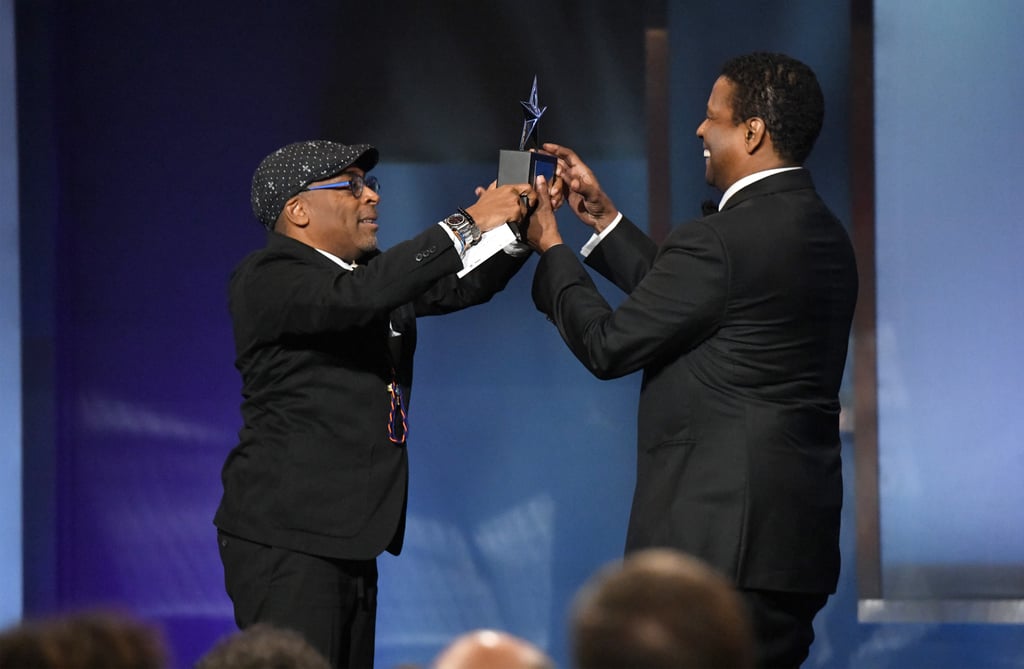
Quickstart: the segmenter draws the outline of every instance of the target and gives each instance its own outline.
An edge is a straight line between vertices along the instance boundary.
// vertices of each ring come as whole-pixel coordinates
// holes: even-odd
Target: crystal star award
[[[549,183],[554,180],[557,161],[555,157],[526,150],[530,148],[539,148],[537,137],[537,122],[546,109],[538,106],[537,95],[537,79],[535,75],[529,101],[521,101],[524,119],[520,141],[519,150],[500,150],[497,184],[534,184],[537,174],[544,175]],[[523,241],[523,231],[517,223],[510,222],[505,225],[485,232],[479,242],[467,250],[463,258],[463,270],[457,274],[461,278],[494,254],[506,248],[513,248],[514,243]]]
[[[554,179],[557,158],[527,150],[539,148],[537,133],[538,121],[547,108],[538,105],[537,79],[535,75],[529,99],[521,102],[523,110],[523,123],[519,146],[519,150],[499,150],[498,185],[521,183],[534,184],[537,175],[544,175],[549,183]]]

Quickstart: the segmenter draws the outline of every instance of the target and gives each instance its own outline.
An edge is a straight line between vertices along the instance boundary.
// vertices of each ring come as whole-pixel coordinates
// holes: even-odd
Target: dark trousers
[[[741,589],[740,593],[746,602],[751,615],[755,639],[756,666],[760,669],[797,669],[807,657],[811,644],[814,640],[813,619],[826,602],[829,595]]]
[[[377,589],[377,560],[353,561],[320,557],[248,541],[223,532],[218,532],[218,545],[225,572],[226,591],[233,602],[236,622],[241,630],[255,623],[265,623],[299,632],[336,668],[367,669],[373,667]]]

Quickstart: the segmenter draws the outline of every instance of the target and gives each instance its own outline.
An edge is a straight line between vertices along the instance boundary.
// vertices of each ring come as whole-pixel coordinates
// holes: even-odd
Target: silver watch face
[[[466,218],[460,213],[454,213],[447,218],[447,222],[455,226],[460,226],[466,224]]]

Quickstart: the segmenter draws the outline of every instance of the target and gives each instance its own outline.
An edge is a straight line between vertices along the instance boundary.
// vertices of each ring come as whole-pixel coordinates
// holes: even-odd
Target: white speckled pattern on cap
[[[311,183],[335,176],[347,168],[354,165],[367,172],[375,166],[379,158],[377,149],[368,144],[346,145],[326,140],[312,140],[290,144],[279,149],[263,159],[253,175],[251,194],[251,206],[256,217],[268,230],[272,229],[286,202],[293,196]]]

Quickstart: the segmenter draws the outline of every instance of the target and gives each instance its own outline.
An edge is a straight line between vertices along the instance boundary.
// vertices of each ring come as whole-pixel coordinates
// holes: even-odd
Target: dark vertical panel
[[[54,115],[59,107],[54,79],[56,70],[57,13],[52,2],[16,2],[18,128],[20,180],[19,184],[21,281],[23,438],[24,611],[29,616],[56,610],[61,602],[58,557],[60,515],[57,502],[59,475],[64,470],[55,448],[58,430],[57,363],[58,314],[56,307],[58,234],[56,225],[60,195],[58,151]]]
[[[647,131],[648,201],[648,232],[654,240],[660,242],[667,236],[671,225],[670,168],[670,130],[669,126],[670,110],[669,83],[669,34],[664,0],[648,0],[645,34],[646,60],[646,109]]]
[[[873,0],[851,0],[851,57],[850,176],[852,233],[858,264],[860,287],[854,323],[853,355],[856,446],[855,450],[857,543],[856,559],[859,597],[863,599],[878,598],[882,595],[879,522],[877,382],[875,260],[874,80],[874,33]]]

